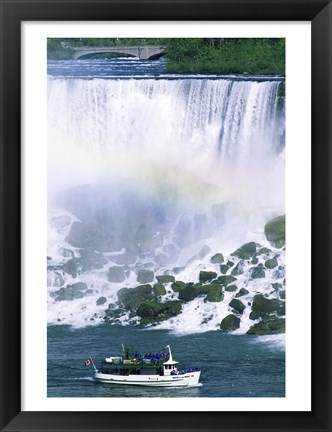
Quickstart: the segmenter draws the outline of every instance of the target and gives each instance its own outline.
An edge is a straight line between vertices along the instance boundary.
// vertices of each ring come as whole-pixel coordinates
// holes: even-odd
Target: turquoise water
[[[76,329],[66,326],[48,326],[48,397],[187,397],[285,397],[285,354],[282,337],[272,337],[227,334],[217,331],[188,335],[176,336],[165,330],[146,330],[135,327],[111,326],[107,324]],[[113,355],[121,354],[121,342],[143,353],[163,350],[170,343],[174,359],[180,362],[179,367],[198,367],[202,369],[200,386],[180,389],[170,388],[152,388],[110,385],[92,381],[93,366],[84,367],[83,364],[87,358],[92,357],[97,367],[104,358]]]

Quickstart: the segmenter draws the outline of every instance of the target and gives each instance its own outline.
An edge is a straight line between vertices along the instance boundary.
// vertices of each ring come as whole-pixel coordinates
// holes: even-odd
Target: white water
[[[283,115],[277,111],[277,96],[278,82],[233,81],[224,79],[202,79],[152,80],[58,79],[49,77],[48,103],[49,217],[48,255],[53,259],[48,263],[55,266],[68,260],[71,250],[74,257],[80,255],[80,250],[71,246],[66,239],[73,222],[79,220],[79,216],[57,207],[54,195],[65,188],[90,183],[95,191],[95,201],[89,196],[86,206],[100,208],[105,199],[111,209],[121,201],[122,191],[127,193],[128,187],[135,196],[140,195],[139,205],[121,204],[115,222],[118,227],[145,215],[145,208],[153,202],[168,206],[165,212],[168,224],[153,226],[158,244],[146,257],[138,255],[136,263],[153,262],[157,254],[165,254],[170,246],[176,247],[176,252],[168,256],[168,264],[155,264],[156,274],[161,274],[173,267],[185,266],[184,270],[176,276],[178,280],[197,282],[199,270],[217,268],[208,261],[215,252],[222,252],[226,256],[244,243],[253,240],[270,247],[264,237],[263,228],[266,221],[284,212],[284,159],[280,141],[284,126]],[[59,270],[48,271],[49,292],[58,290],[62,280],[65,286],[79,281],[87,283],[92,292],[87,298],[58,302],[49,296],[48,319],[50,323],[62,322],[78,326],[101,322],[106,305],[117,300],[116,291],[123,286],[132,287],[137,285],[135,266],[131,267],[123,283],[109,283],[106,276],[115,252],[104,255],[110,260],[103,268],[84,273],[75,278]],[[197,299],[185,305],[181,315],[161,324],[160,328],[168,328],[187,333],[215,329],[229,312],[228,303],[233,293],[227,293],[222,303],[206,303]],[[243,275],[243,284],[250,292],[245,300],[249,301],[257,291],[270,293],[269,282],[275,280],[270,270],[263,281],[249,282]],[[251,325],[246,311],[242,318],[240,331],[245,333]],[[208,246],[212,252],[187,264],[204,246]],[[105,306],[96,306],[96,300],[102,296],[108,298]],[[62,225],[55,223],[57,216],[67,216]],[[198,216],[204,220],[197,224]],[[222,215],[218,209],[222,205]]]

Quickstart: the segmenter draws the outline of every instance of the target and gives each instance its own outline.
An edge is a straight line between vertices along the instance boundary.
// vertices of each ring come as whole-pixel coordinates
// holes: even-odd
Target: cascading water
[[[118,289],[125,287],[132,288],[140,284],[137,275],[138,269],[149,269],[156,275],[169,274],[184,282],[197,282],[200,270],[217,270],[210,258],[219,251],[226,256],[245,243],[253,240],[272,249],[264,237],[263,226],[269,219],[284,213],[284,112],[283,99],[278,97],[279,80],[270,81],[198,78],[158,79],[78,79],[48,77],[48,155],[49,191],[48,288],[49,293],[48,316],[49,323],[65,323],[77,326],[102,322],[106,311],[115,307]],[[222,302],[208,302],[201,296],[185,303],[181,314],[160,323],[159,327],[189,332],[204,331],[219,328],[220,321],[230,312],[229,303],[235,294],[226,290]],[[247,262],[237,280],[248,292],[248,302],[256,292],[270,293],[271,283],[284,281],[284,251],[278,250],[278,269],[266,271],[265,279],[247,280],[250,266]],[[178,295],[166,282],[162,302],[176,300]],[[250,328],[248,307],[241,316],[240,333]],[[127,313],[120,316],[118,321],[124,324],[138,318]],[[121,269],[118,278],[108,270],[116,267]]]

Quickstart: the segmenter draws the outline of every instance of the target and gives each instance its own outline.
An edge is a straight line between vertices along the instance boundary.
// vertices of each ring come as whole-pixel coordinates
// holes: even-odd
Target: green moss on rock
[[[252,310],[249,316],[250,319],[255,320],[259,318],[264,318],[272,314],[276,314],[280,316],[285,314],[285,303],[280,301],[276,299],[269,299],[260,294],[259,294],[254,297],[252,305]]]
[[[240,318],[233,314],[231,314],[227,316],[221,321],[220,328],[221,330],[226,331],[232,331],[237,330],[240,326]]]
[[[248,331],[247,333],[249,334],[256,335],[261,335],[276,334],[285,333],[285,319],[283,318],[274,317],[270,317],[264,319],[258,323],[253,325]]]
[[[261,278],[265,278],[265,272],[263,267],[258,266],[256,267],[252,267],[250,270],[250,274],[253,279]]]
[[[211,257],[211,260],[210,258],[211,263],[216,264],[220,264],[224,262],[224,257],[222,253],[217,253]]]
[[[219,276],[217,280],[219,281],[222,286],[226,286],[237,280],[237,278],[231,275],[221,275],[223,276]]]
[[[153,290],[154,294],[157,296],[161,296],[166,294],[166,290],[164,286],[164,285],[159,283],[159,284],[154,285]]]
[[[242,315],[244,310],[246,306],[242,303],[242,301],[235,298],[233,298],[229,304],[229,306],[233,308],[235,310],[240,314]]]
[[[171,275],[159,275],[157,276],[156,277],[157,281],[162,284],[167,283],[171,283],[175,282],[175,277]]]
[[[220,267],[220,270],[222,274],[226,274],[230,267],[228,265],[224,264],[223,263]]]
[[[274,247],[278,248],[282,248],[285,244],[285,215],[283,215],[275,218],[270,221],[265,225],[264,229],[265,235],[267,239]]]
[[[142,318],[141,324],[152,324],[156,322],[156,321],[160,321],[168,319],[177,315],[181,312],[182,307],[180,301],[171,301],[162,303],[155,301],[144,301],[139,307],[136,314]]]
[[[236,285],[232,284],[233,285],[229,285],[225,287],[225,291],[229,292],[233,292],[237,291],[238,287]]]
[[[174,292],[179,292],[185,288],[188,284],[181,281],[175,281],[171,286]]]
[[[258,245],[254,242],[250,242],[245,244],[231,254],[231,256],[235,256],[239,258],[244,260],[248,260],[253,257],[253,256],[256,252],[257,247]]]
[[[117,293],[119,303],[123,304],[126,309],[134,313],[143,301],[149,300],[153,300],[154,296],[152,293],[152,289],[151,285],[145,284],[147,285],[141,285],[137,287],[133,288],[124,288],[120,289]]]
[[[217,277],[217,273],[212,271],[200,271],[199,276],[199,280],[201,283],[208,282],[209,282]]]
[[[276,258],[272,258],[265,261],[265,267],[268,269],[272,269],[278,266],[278,262]]]
[[[250,292],[247,289],[243,288],[241,288],[238,293],[237,293],[235,297],[237,297],[235,298],[241,297],[248,294]]]

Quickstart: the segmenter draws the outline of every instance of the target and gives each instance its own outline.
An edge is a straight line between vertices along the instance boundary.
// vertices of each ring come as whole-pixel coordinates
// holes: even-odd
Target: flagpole
[[[94,363],[92,357],[91,358],[92,364],[94,368],[95,372],[98,372],[97,368],[96,368]]]

